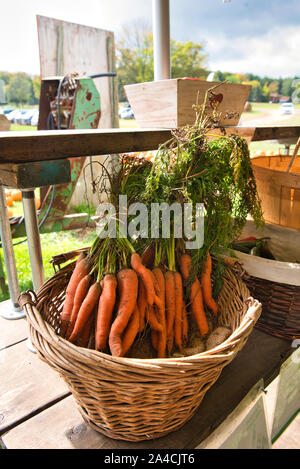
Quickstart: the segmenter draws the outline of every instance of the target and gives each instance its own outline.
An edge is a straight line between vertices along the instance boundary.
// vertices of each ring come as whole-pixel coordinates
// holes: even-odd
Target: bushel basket
[[[233,332],[222,344],[214,348],[192,356],[178,358],[152,359],[118,358],[92,349],[79,347],[60,337],[60,313],[64,300],[65,290],[74,267],[74,262],[70,262],[54,274],[41,288],[36,294],[30,291],[22,293],[19,300],[26,313],[29,325],[30,338],[40,358],[56,370],[65,381],[78,405],[82,416],[92,428],[113,439],[129,441],[139,441],[153,439],[164,436],[182,427],[196,412],[206,392],[215,382],[225,366],[231,362],[244,345],[261,313],[261,304],[252,298],[242,278],[240,265],[230,264],[225,271],[222,289],[218,297],[219,311],[218,324],[230,327]],[[64,262],[73,255],[61,255]]]
[[[276,337],[291,341],[300,339],[300,231],[285,227],[266,223],[263,230],[257,230],[252,220],[248,220],[242,233],[242,237],[267,237],[268,245],[276,260],[263,258],[238,251],[234,251],[245,272],[243,278],[252,295],[262,303],[262,313],[255,327],[260,330]]]

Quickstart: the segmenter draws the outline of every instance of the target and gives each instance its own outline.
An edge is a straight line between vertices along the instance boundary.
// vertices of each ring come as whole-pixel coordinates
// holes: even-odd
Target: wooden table
[[[94,130],[75,130],[41,131],[0,132],[0,164],[7,164],[34,161],[41,161],[61,159],[83,156],[103,155],[121,153],[156,150],[160,144],[168,140],[172,135],[171,129],[98,129]],[[288,140],[296,142],[300,134],[300,126],[282,126],[278,127],[225,127],[226,135],[233,133],[240,135],[249,141]],[[216,134],[221,132],[218,128],[209,133]]]
[[[0,318],[0,356],[1,376],[5,378],[0,380],[0,436],[8,449],[25,448],[31,449],[48,448],[142,449],[186,449],[196,448],[236,407],[256,383],[261,379],[266,387],[278,373],[281,365],[293,351],[290,342],[276,338],[254,329],[242,351],[238,355],[223,371],[214,386],[209,390],[195,415],[183,428],[160,439],[137,443],[112,440],[93,430],[84,422],[78,411],[73,398],[60,376],[25,347],[27,336],[26,320],[22,319],[12,322]],[[112,130],[23,132],[4,132],[0,134],[0,177],[5,185],[5,174],[16,164],[32,161],[58,160],[80,156],[86,156],[116,153],[154,150],[171,136],[171,129],[123,130]],[[288,139],[295,142],[300,135],[300,127],[227,128],[226,133],[237,133],[251,141],[255,141]]]
[[[8,449],[67,449],[71,448],[82,449],[113,449],[117,450],[140,449],[192,449],[197,447],[236,407],[258,381],[262,379],[265,387],[275,378],[281,365],[292,352],[291,343],[285,340],[276,338],[254,329],[242,351],[237,356],[223,371],[218,380],[208,392],[195,415],[179,430],[159,439],[137,443],[113,440],[93,430],[83,421],[73,397],[59,374],[26,348],[25,344],[27,336],[27,323],[25,318],[15,321],[6,321],[0,318],[0,360],[1,376],[6,378],[0,380],[0,433],[2,440]]]

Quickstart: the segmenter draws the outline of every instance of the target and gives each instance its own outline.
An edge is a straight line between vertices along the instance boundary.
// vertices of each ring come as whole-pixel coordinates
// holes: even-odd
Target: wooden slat
[[[116,153],[154,150],[171,137],[171,129],[111,129],[105,130],[97,129],[94,130],[37,131],[5,132],[0,133],[0,163],[15,163],[27,161],[38,161],[62,159],[81,156],[103,155]],[[300,136],[300,126],[294,127],[226,127],[226,134],[234,133],[253,141],[257,141],[288,138]],[[220,129],[214,129],[211,133],[216,134],[220,133]]]
[[[134,130],[130,131],[126,130],[113,129],[105,130],[76,130],[54,131],[24,132],[13,132],[13,139],[11,132],[3,132],[0,136],[0,162],[8,162],[41,161],[51,159],[62,159],[71,157],[113,154],[123,152],[148,151],[156,148],[171,136],[170,130]]]
[[[50,403],[66,396],[69,392],[66,385],[59,375],[45,363],[40,360],[37,355],[28,349],[25,342],[21,342],[0,351],[0,373],[1,377],[0,384],[0,433],[5,431],[46,406]]]
[[[0,350],[4,349],[13,345],[21,341],[25,341],[28,336],[28,326],[27,322],[25,318],[21,318],[16,320],[8,320],[0,316]],[[3,310],[7,305],[12,307],[11,299],[0,303],[0,310]]]
[[[275,127],[256,127],[253,137],[253,141],[276,140],[295,139],[295,144],[297,139],[300,135],[300,126],[279,126]]]
[[[47,186],[54,184],[58,184],[69,183],[71,179],[70,160],[49,160],[47,161],[42,161],[30,162],[15,164],[8,163],[0,165],[0,182],[12,188],[24,189]]]
[[[106,437],[90,428],[83,420],[77,409],[73,396],[68,397],[44,411],[12,429],[3,436],[3,440],[8,449],[22,448],[27,449],[55,448],[94,449],[172,449],[195,448],[230,414],[247,394],[252,387],[262,378],[266,386],[271,382],[279,371],[281,363],[285,361],[291,350],[290,342],[276,338],[254,329],[245,346],[231,363],[223,371],[219,379],[207,393],[195,416],[179,430],[159,439],[136,443],[114,440]],[[36,394],[32,397],[39,402]]]

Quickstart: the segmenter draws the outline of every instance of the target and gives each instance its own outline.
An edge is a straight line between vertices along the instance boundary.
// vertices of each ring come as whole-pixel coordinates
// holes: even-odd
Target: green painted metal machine
[[[116,74],[104,74],[85,77],[81,77],[76,74],[70,74],[63,77],[51,77],[43,79],[41,85],[39,120],[38,130],[53,129],[80,129],[97,128],[101,117],[101,104],[100,95],[94,83],[93,78],[100,76],[112,76]]]
[[[113,72],[87,76],[80,76],[76,73],[66,75],[62,77],[49,77],[42,79],[39,107],[39,115],[38,130],[97,129],[101,116],[101,100],[99,92],[94,83],[94,78],[103,77],[113,77],[117,74]],[[68,160],[70,175],[69,181],[64,183],[54,178],[51,185],[41,187],[41,171],[38,171],[36,181],[33,187],[40,187],[41,206],[38,215],[40,233],[80,228],[87,222],[87,218],[77,214],[65,216],[67,209],[86,160],[85,156]],[[18,223],[13,232],[13,237],[23,236],[24,228],[22,223]],[[49,176],[49,171],[54,174],[57,172],[55,166],[60,163],[54,161],[46,168]]]

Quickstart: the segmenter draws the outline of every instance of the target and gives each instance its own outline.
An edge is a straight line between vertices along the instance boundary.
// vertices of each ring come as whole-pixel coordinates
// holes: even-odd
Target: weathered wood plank
[[[65,21],[40,15],[37,15],[37,21],[38,39],[40,58],[40,73],[42,78],[48,77],[61,76],[70,73],[77,73],[80,75],[90,75],[110,72],[111,54],[114,54],[114,33],[111,31]],[[102,113],[98,128],[107,128],[111,127],[115,120],[118,119],[117,108],[114,108],[111,100],[110,87],[112,81],[117,82],[117,78],[100,77],[102,78],[94,78],[94,83],[100,94],[101,99]],[[113,43],[110,51],[107,47],[107,42],[110,39]]]
[[[256,127],[253,137],[253,141],[276,140],[295,139],[296,141],[300,134],[300,126],[277,126],[275,127]]]
[[[20,164],[12,163],[8,163],[0,165],[0,182],[12,188],[25,189],[47,186],[54,184],[61,184],[70,182],[71,178],[70,161],[66,159],[67,160],[54,160],[19,163]]]
[[[292,349],[288,341],[276,338],[254,329],[242,351],[237,356],[223,371],[219,379],[207,393],[195,416],[179,430],[159,439],[136,443],[114,440],[104,436],[90,428],[83,420],[77,409],[73,396],[68,397],[44,411],[12,429],[3,436],[3,440],[8,449],[18,448],[35,449],[39,448],[112,449],[172,449],[195,448],[229,415],[259,380],[263,378],[266,385],[270,383]]]
[[[4,132],[0,134],[0,163],[9,162],[37,161],[52,160],[74,157],[111,154],[125,152],[148,151],[154,149],[171,137],[171,130],[139,130],[115,129],[105,130],[97,129],[95,130],[76,130],[54,131],[22,132],[14,132],[12,137],[12,132]]]
[[[30,352],[24,341],[0,351],[0,373],[1,377],[0,384],[0,434],[46,406],[50,403],[66,396],[69,392],[65,383],[56,372],[38,358],[37,354]]]
[[[25,341],[28,336],[28,326],[27,322],[25,318],[21,318],[17,320],[7,320],[0,316],[0,350],[15,344],[21,341]],[[12,307],[11,299],[0,304],[2,309],[7,305]]]
[[[238,125],[239,120],[252,86],[238,84],[214,82],[208,82],[204,80],[188,80],[180,78],[174,78],[167,80],[161,80],[143,83],[131,84],[124,87],[128,100],[131,105],[137,121],[140,127],[154,127],[158,128],[173,127],[178,127],[194,123],[196,118],[196,113],[194,107],[195,103],[204,103],[206,92],[213,87],[218,87],[217,93],[221,93],[221,101],[219,101],[218,110],[221,125]],[[207,106],[207,115],[212,115],[212,108]],[[229,109],[232,114],[230,119],[227,117]]]
[[[106,130],[96,129],[94,130],[77,130],[43,131],[33,132],[29,131],[15,132],[1,132],[0,137],[0,163],[15,163],[33,161],[55,160],[82,156],[103,155],[126,152],[148,151],[157,149],[159,145],[167,141],[171,136],[171,129],[110,129]],[[282,127],[226,127],[226,134],[235,133],[249,140],[256,141],[300,137],[300,126],[290,127],[284,126]],[[220,129],[215,129],[209,133],[220,134]]]

